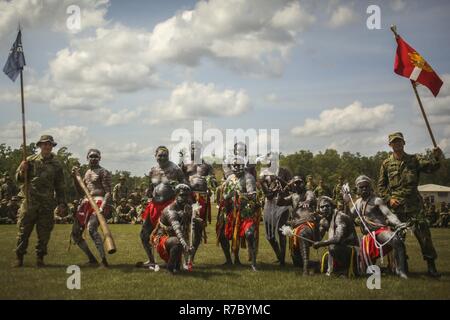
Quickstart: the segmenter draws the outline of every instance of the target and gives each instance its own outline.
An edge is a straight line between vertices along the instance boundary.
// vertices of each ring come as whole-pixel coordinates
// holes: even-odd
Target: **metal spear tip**
[[[397,26],[393,24],[392,24],[390,28],[392,32],[393,32],[395,36],[398,36],[397,30]]]

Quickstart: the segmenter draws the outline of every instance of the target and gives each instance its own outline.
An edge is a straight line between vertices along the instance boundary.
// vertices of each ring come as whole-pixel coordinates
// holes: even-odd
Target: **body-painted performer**
[[[328,266],[327,275],[330,275],[334,272],[343,272],[343,270],[350,270],[349,274],[355,272],[357,260],[355,246],[356,248],[359,244],[352,217],[339,210],[335,209],[335,205],[331,198],[324,196],[319,199],[319,211],[322,218],[321,226],[326,226],[323,222],[323,217],[329,222],[328,235],[328,240],[318,241],[313,244],[313,248],[317,249],[321,247],[328,246]],[[321,227],[320,232],[324,234],[327,230]]]
[[[156,225],[163,211],[174,199],[175,195],[174,188],[176,185],[185,181],[184,176],[180,168],[174,163],[169,160],[169,152],[167,148],[163,146],[159,146],[156,150],[155,154],[157,165],[151,168],[149,175],[150,182],[147,191],[149,202],[146,208],[142,214],[142,219],[143,223],[140,235],[141,241],[148,258],[148,261],[142,265],[154,268],[155,266],[155,261],[151,244],[150,243],[150,236]],[[138,263],[139,267],[142,263]]]
[[[251,174],[257,180],[256,165],[256,154],[253,158],[248,155],[247,146],[244,142],[238,142],[234,144],[234,145],[232,154],[228,155],[224,160],[223,166],[223,170],[224,178],[226,179],[233,174],[232,168],[233,162],[236,157],[241,158],[244,164],[245,171]]]
[[[407,279],[406,270],[406,249],[400,231],[406,227],[406,223],[401,223],[399,219],[392,213],[382,199],[376,196],[372,190],[371,179],[365,175],[361,175],[355,180],[355,184],[361,197],[355,201],[355,206],[349,204],[351,213],[353,217],[360,217],[360,224],[363,235],[360,246],[360,253],[362,265],[362,273],[366,270],[367,266],[374,264],[377,259],[384,254],[389,253],[393,248],[397,276]],[[381,249],[377,243],[382,245]],[[397,232],[393,232],[394,228]]]
[[[182,252],[190,253],[192,250],[188,242],[187,231],[192,212],[191,201],[191,191],[190,187],[184,184],[180,184],[175,187],[176,198],[172,203],[164,209],[156,227],[155,233],[151,240],[160,256],[167,264],[168,271],[174,274],[181,270]]]
[[[311,244],[315,241],[320,240],[319,227],[320,224],[319,217],[315,212],[316,206],[316,200],[313,191],[305,189],[304,181],[301,177],[296,176],[290,181],[289,185],[291,193],[287,197],[284,193],[281,193],[277,200],[278,205],[292,206],[292,212],[291,219],[286,223],[293,228],[294,235],[290,239],[290,249],[292,258],[294,265],[303,267],[303,274],[308,276],[309,270],[309,253]]]
[[[208,221],[211,225],[211,189],[215,189],[217,186],[217,182],[214,173],[213,167],[202,159],[202,148],[201,143],[197,141],[191,142],[190,157],[190,161],[186,164],[182,162],[180,167],[184,174],[185,178],[192,190],[192,201],[197,203],[200,205],[199,216],[195,218],[193,248],[191,255],[192,261],[203,238],[205,243],[207,242],[206,227]]]
[[[271,155],[262,159],[261,158],[263,167],[260,174],[259,183],[264,194],[265,199],[264,206],[264,220],[266,235],[266,237],[275,253],[277,260],[281,266],[285,266],[286,240],[286,236],[280,231],[280,227],[287,223],[289,216],[289,206],[278,206],[276,197],[286,186],[292,177],[291,173],[287,169],[279,167],[277,162]]]
[[[83,237],[83,231],[87,228],[92,239],[100,255],[101,263],[104,267],[108,267],[108,263],[106,257],[102,238],[98,231],[99,223],[97,216],[86,196],[80,204],[76,213],[72,230],[71,236],[73,240],[87,256],[89,265],[98,265],[98,261],[89,248],[86,241]],[[84,176],[83,181],[100,210],[104,216],[108,216],[111,209],[112,193],[111,173],[100,165],[101,154],[99,150],[95,149],[90,149],[87,154],[87,159],[89,163],[89,167]],[[83,190],[79,185],[75,177],[79,168],[73,168],[72,173],[75,185],[79,194],[84,194]]]
[[[234,254],[234,264],[241,264],[239,257],[239,247],[247,244],[248,246],[252,269],[256,271],[256,259],[257,249],[256,230],[257,226],[256,205],[256,183],[254,177],[244,169],[244,164],[242,158],[236,158],[232,165],[233,174],[228,177],[225,183],[223,193],[223,207],[218,218],[218,238],[224,252],[226,260],[226,264],[231,264],[230,244],[229,241],[232,241],[231,249]]]

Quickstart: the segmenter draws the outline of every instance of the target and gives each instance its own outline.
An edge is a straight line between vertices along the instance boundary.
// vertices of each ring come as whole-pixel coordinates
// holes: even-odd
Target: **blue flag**
[[[26,65],[23,50],[21,38],[21,31],[19,30],[17,37],[11,49],[6,63],[2,71],[13,81],[15,81],[20,72],[23,68],[24,65]]]

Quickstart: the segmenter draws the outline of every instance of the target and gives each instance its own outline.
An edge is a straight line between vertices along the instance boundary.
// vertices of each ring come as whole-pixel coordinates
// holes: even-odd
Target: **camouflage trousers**
[[[54,220],[53,211],[56,206],[56,202],[52,201],[37,201],[31,198],[27,209],[25,200],[19,209],[17,246],[15,250],[17,255],[22,256],[26,254],[30,236],[36,224],[37,239],[36,252],[37,256],[44,257],[47,253],[47,246],[50,239],[51,232],[54,226]]]
[[[412,231],[416,238],[419,243],[424,260],[433,260],[437,258],[437,254],[432,241],[431,234],[428,223],[422,210],[419,209],[418,211],[410,212],[406,212],[402,210],[392,210],[397,216],[401,222],[410,222]]]

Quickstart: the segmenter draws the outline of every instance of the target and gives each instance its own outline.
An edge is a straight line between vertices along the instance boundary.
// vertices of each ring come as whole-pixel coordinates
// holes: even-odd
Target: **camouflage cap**
[[[391,143],[396,139],[402,139],[400,140],[405,141],[402,133],[400,132],[394,132],[396,133],[389,134],[389,143]]]
[[[18,196],[14,196],[10,199],[13,201],[19,201],[19,197]]]
[[[127,199],[123,198],[121,198],[120,201],[120,203],[126,203],[127,201]]]
[[[50,135],[42,135],[39,140],[36,144],[38,147],[40,143],[50,142],[53,146],[56,146],[57,144],[54,140],[52,136]]]

